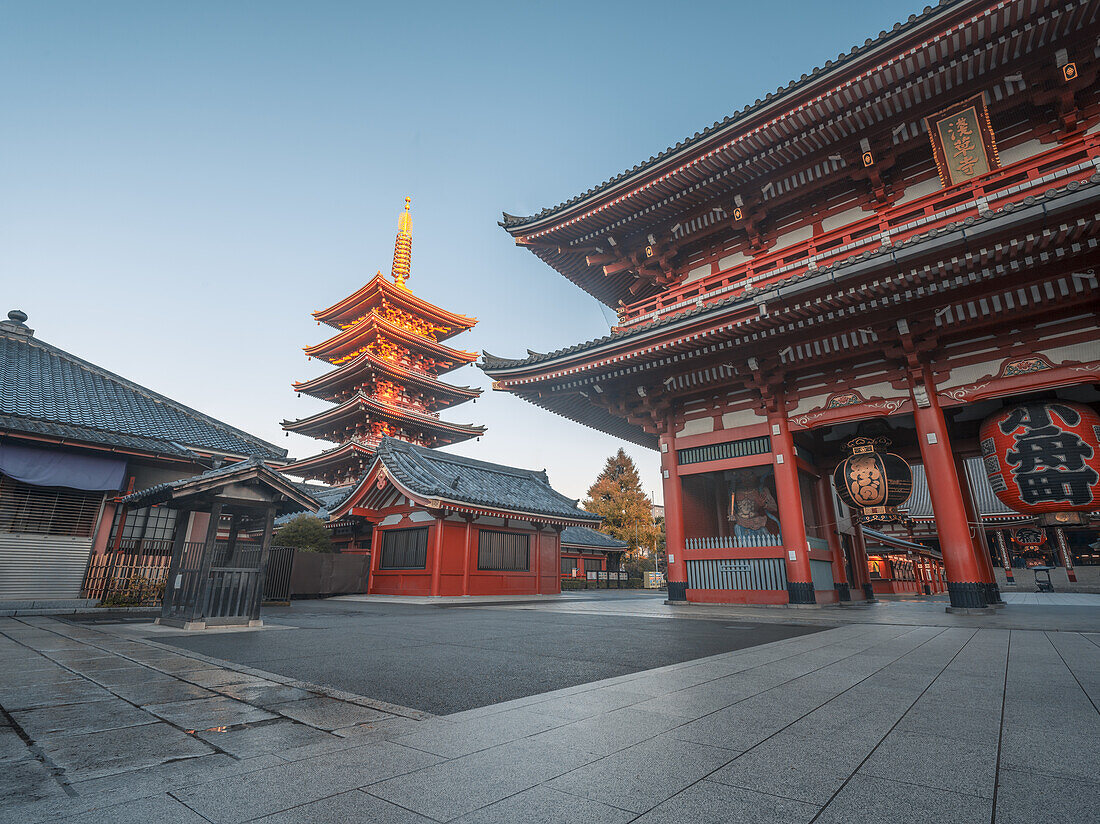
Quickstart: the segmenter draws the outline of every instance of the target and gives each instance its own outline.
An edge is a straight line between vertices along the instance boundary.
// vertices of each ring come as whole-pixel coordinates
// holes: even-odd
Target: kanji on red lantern
[[[1028,514],[1087,511],[1100,507],[1100,416],[1089,407],[1069,402],[1052,401],[1022,404],[1002,410],[986,419],[981,428],[980,439],[987,476],[995,493],[1009,508]]]

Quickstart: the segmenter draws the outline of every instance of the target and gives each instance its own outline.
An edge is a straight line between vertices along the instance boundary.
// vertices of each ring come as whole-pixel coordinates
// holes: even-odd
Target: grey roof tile
[[[377,455],[393,479],[417,496],[433,499],[437,498],[486,508],[598,522],[600,517],[579,508],[578,502],[559,493],[551,487],[545,471],[528,470],[480,461],[414,445],[386,437],[378,446]]]
[[[161,443],[247,456],[256,455],[269,459],[283,459],[286,451],[81,359],[27,334],[12,334],[0,329],[0,413],[14,418],[77,428],[84,433],[100,433],[92,443],[102,443],[106,434],[146,439]],[[19,432],[34,424],[23,423]]]
[[[610,536],[587,527],[571,526],[564,529],[561,534],[561,541],[562,547],[569,546],[576,546],[615,550],[623,550],[629,546],[628,542],[621,541]]]

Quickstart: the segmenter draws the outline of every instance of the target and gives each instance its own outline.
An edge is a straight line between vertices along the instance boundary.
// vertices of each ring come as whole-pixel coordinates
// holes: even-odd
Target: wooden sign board
[[[972,97],[925,119],[941,181],[945,187],[967,182],[1000,166],[995,141],[983,95],[979,94]]]

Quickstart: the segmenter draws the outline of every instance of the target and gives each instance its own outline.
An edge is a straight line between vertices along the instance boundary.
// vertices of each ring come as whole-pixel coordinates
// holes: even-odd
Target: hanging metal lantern
[[[874,438],[858,437],[846,443],[851,453],[835,470],[833,478],[838,494],[851,507],[857,522],[868,523],[903,520],[897,508],[908,500],[912,487],[912,473],[909,464],[901,457],[885,450],[891,441],[883,437]]]
[[[1076,403],[1056,400],[1021,404],[1003,409],[987,418],[981,426],[980,439],[985,469],[993,491],[1006,506],[1018,512],[1038,516],[1040,526],[1059,526],[1087,523],[1087,513],[1100,508],[1100,416],[1092,408]]]
[[[1015,543],[1026,548],[1033,548],[1038,547],[1046,543],[1047,538],[1044,530],[1037,527],[1022,527],[1015,530],[1012,534],[1012,538]]]

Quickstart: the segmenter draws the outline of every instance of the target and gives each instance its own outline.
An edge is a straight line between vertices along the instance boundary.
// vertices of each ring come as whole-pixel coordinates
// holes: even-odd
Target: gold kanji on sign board
[[[999,167],[999,162],[994,138],[983,96],[979,94],[925,119],[941,179],[945,187],[963,183]]]

